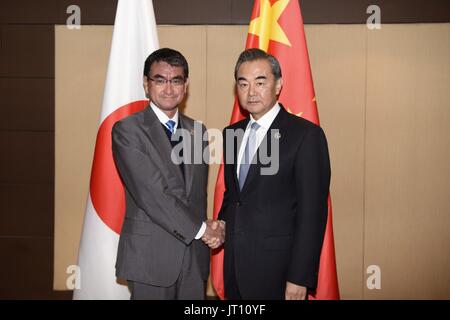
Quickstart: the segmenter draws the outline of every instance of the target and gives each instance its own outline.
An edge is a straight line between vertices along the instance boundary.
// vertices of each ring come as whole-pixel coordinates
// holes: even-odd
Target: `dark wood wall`
[[[53,292],[52,287],[53,271],[54,203],[54,24],[65,24],[68,15],[65,8],[75,3],[81,7],[81,24],[113,24],[117,0],[0,0],[0,298],[49,298],[62,299],[71,298],[70,292]],[[302,0],[301,2],[305,23],[365,23],[367,17],[366,8],[373,3],[380,6],[382,23],[450,22],[450,0],[387,0],[383,1],[365,0]],[[153,0],[157,24],[248,24],[253,0]]]

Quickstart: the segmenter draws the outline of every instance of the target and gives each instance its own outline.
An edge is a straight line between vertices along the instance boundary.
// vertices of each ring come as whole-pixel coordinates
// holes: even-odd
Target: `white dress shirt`
[[[179,117],[178,113],[178,109],[177,108],[175,115],[174,114],[173,118],[170,118],[160,109],[152,102],[151,101],[150,106],[155,113],[160,122],[167,128],[170,130],[166,123],[170,120],[174,121],[175,122],[174,131],[173,133],[175,133],[178,125]]]
[[[254,122],[257,122],[260,127],[256,131],[256,143],[255,152],[259,147],[266,134],[280,110],[280,105],[279,107],[278,101],[270,110],[259,119],[255,120],[251,114],[250,116],[250,120],[246,128],[242,142],[238,153],[237,168],[237,176],[239,180],[239,173],[240,167],[250,131],[251,127]],[[255,154],[250,154],[250,158],[251,160]]]

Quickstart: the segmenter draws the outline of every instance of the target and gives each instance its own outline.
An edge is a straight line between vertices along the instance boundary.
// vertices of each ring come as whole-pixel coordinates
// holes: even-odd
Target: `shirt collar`
[[[179,115],[178,114],[178,108],[176,111],[175,115],[171,119],[160,109],[152,102],[151,101],[150,106],[156,115],[158,119],[161,123],[167,127],[166,125],[167,121],[172,120],[175,122],[175,128],[179,127],[178,126]]]
[[[279,112],[280,111],[280,107],[278,103],[277,101],[274,106],[265,114],[259,119],[257,120],[256,121],[250,113],[250,120],[248,124],[248,126],[252,126],[253,122],[257,122],[260,126],[266,130],[268,130],[272,124],[272,123]]]

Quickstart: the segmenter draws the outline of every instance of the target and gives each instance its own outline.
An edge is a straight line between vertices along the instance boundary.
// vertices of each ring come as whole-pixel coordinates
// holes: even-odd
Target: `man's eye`
[[[165,79],[159,79],[159,78],[155,80],[155,83],[158,85],[163,85],[167,82],[166,81]]]
[[[174,79],[172,79],[172,84],[178,86],[182,84],[183,82],[183,80],[176,78]]]
[[[240,83],[239,86],[242,90],[243,89],[247,88],[248,84],[246,83]]]
[[[259,87],[261,87],[265,85],[265,83],[263,82],[258,82],[255,84]]]

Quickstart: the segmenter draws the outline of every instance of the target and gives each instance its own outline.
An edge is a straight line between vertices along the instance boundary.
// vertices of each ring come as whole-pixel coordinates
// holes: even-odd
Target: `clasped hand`
[[[211,249],[215,249],[219,247],[224,243],[225,239],[225,222],[221,220],[207,220],[206,223],[206,229],[204,234],[202,238],[203,242],[208,245]]]

